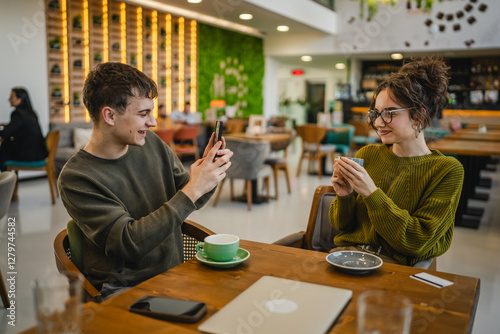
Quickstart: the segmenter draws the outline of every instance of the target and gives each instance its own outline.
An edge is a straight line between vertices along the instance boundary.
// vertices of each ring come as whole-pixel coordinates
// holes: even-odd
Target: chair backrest
[[[251,180],[257,179],[258,174],[264,164],[265,160],[269,154],[270,150],[270,144],[266,141],[256,141],[231,138],[226,138],[226,147],[234,153],[231,159],[231,167],[226,172],[228,177]]]
[[[55,257],[56,265],[60,273],[66,272],[70,272],[82,274],[84,276],[71,260],[72,254],[68,237],[68,233],[66,229],[65,229],[56,236],[54,243],[54,253]],[[85,301],[91,301],[100,302],[102,301],[102,297],[99,291],[85,278],[83,284],[85,292],[85,296],[84,297]]]
[[[355,129],[354,134],[357,136],[365,136],[365,137],[370,135],[370,131],[373,130],[370,126],[367,121],[348,121],[348,124],[353,125]]]
[[[60,135],[60,129],[54,129],[49,132],[46,138],[46,145],[49,153],[48,154],[47,162],[51,164],[54,162],[58,146]]]
[[[346,128],[346,131],[337,132],[331,131],[329,131],[326,135],[326,141],[327,143],[331,143],[339,145],[345,145],[350,146],[352,141],[355,130],[355,127],[349,124],[339,124],[335,125],[332,125],[332,127],[337,127]]]
[[[199,130],[199,126],[197,125],[184,125],[175,133],[174,138],[177,140],[183,141],[196,140]]]
[[[297,131],[298,135],[302,138],[303,144],[318,144],[322,141],[326,134],[326,128],[312,124],[307,124],[303,125],[297,126]]]
[[[173,142],[175,133],[175,130],[172,128],[160,128],[162,129],[158,129],[154,130],[155,134],[157,134],[163,142],[170,146]]]
[[[247,119],[243,119],[235,118],[233,119],[228,119],[228,121],[224,122],[224,129],[225,129],[227,133],[243,133],[248,125],[249,120]]]
[[[16,182],[17,177],[14,172],[9,171],[7,172],[1,172],[0,175],[0,219],[6,215],[10,205]]]
[[[289,134],[289,137],[286,139],[277,141],[273,141],[270,143],[271,149],[271,151],[277,151],[286,150],[287,148],[291,143],[295,137],[296,133],[294,130],[285,128],[283,127],[270,127],[272,128],[268,128],[268,133],[282,133]]]
[[[327,252],[336,246],[333,241],[333,238],[340,232],[331,226],[329,219],[329,209],[332,202],[336,195],[332,186],[318,186],[315,191],[311,207],[308,224],[304,240],[304,248],[319,251]]]
[[[201,225],[196,223],[189,220],[185,220],[181,226],[182,230],[183,241],[183,245],[184,261],[185,262],[193,258],[196,254],[196,244],[203,241],[207,236],[215,234],[214,232],[207,228]]]

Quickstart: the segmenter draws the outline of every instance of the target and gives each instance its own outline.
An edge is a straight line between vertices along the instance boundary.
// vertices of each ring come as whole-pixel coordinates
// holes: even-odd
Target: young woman
[[[455,215],[461,192],[464,171],[462,165],[454,158],[445,156],[438,151],[431,151],[426,144],[423,131],[443,108],[447,100],[448,68],[441,59],[425,57],[416,59],[406,64],[396,73],[391,74],[377,89],[368,115],[370,123],[380,136],[382,144],[365,146],[357,152],[356,158],[364,159],[364,167],[347,158],[335,159],[332,183],[337,195],[330,208],[330,223],[341,232],[334,239],[336,246],[348,246],[382,254],[386,260],[410,266],[422,260],[439,256],[449,248],[452,239]]]
[[[3,141],[0,147],[0,170],[3,171],[5,170],[4,162],[8,160],[23,161],[37,161],[45,159],[48,153],[45,143],[44,137],[41,131],[37,116],[32,107],[28,92],[23,88],[13,88],[10,95],[9,100],[11,106],[15,108],[11,115],[10,123],[6,125],[4,129],[0,131],[0,137]]]

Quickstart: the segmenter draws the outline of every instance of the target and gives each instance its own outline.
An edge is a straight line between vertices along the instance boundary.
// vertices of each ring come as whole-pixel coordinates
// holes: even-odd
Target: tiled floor
[[[34,325],[35,321],[31,285],[33,278],[55,268],[52,243],[57,233],[63,229],[69,218],[60,200],[53,207],[50,203],[48,185],[45,179],[23,181],[20,186],[20,201],[11,205],[8,216],[16,222],[16,318],[16,327],[8,326],[7,310],[0,308],[0,333],[16,333]],[[303,173],[300,178],[294,177],[298,160],[297,154],[299,145],[293,145],[289,157],[292,173],[292,195],[287,194],[284,179],[280,177],[280,199],[267,204],[254,205],[252,211],[248,212],[245,203],[229,202],[229,185],[225,186],[217,207],[213,209],[211,201],[207,206],[191,215],[191,219],[219,233],[232,233],[246,239],[264,242],[272,242],[288,234],[305,229],[313,193],[316,186],[330,183],[329,177],[324,177],[320,180],[315,176],[309,176]],[[456,228],[453,242],[450,250],[438,259],[438,270],[481,278],[481,294],[473,331],[474,334],[498,333],[500,326],[498,311],[500,307],[500,262],[498,258],[500,251],[500,171],[483,173],[493,179],[490,201],[473,203],[487,208],[479,229]],[[0,267],[5,276],[7,269],[7,227],[5,218],[0,224]],[[236,183],[237,190],[242,188],[241,183]]]

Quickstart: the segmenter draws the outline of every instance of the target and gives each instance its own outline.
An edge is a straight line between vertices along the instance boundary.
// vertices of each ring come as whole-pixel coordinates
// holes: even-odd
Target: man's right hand
[[[220,149],[222,145],[222,141],[219,141],[211,148],[206,157],[205,157],[194,162],[190,167],[190,177],[189,181],[182,190],[192,201],[194,203],[202,196],[213,189],[216,185],[226,177],[226,171],[231,165],[230,159],[233,154],[233,152],[228,149]],[[215,162],[214,159],[216,154],[220,156]]]

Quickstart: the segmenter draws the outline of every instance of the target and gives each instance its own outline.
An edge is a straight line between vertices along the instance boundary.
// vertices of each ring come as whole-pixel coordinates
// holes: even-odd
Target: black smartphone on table
[[[154,318],[164,320],[189,323],[194,323],[198,321],[206,314],[207,308],[205,303],[201,302],[154,296],[143,296],[129,307],[129,311]]]
[[[213,145],[215,145],[219,140],[220,142],[222,138],[223,126],[223,122],[221,121],[217,121],[215,127],[214,133],[215,131],[215,133],[213,141]],[[215,158],[221,157],[220,156],[220,155],[216,155]]]

